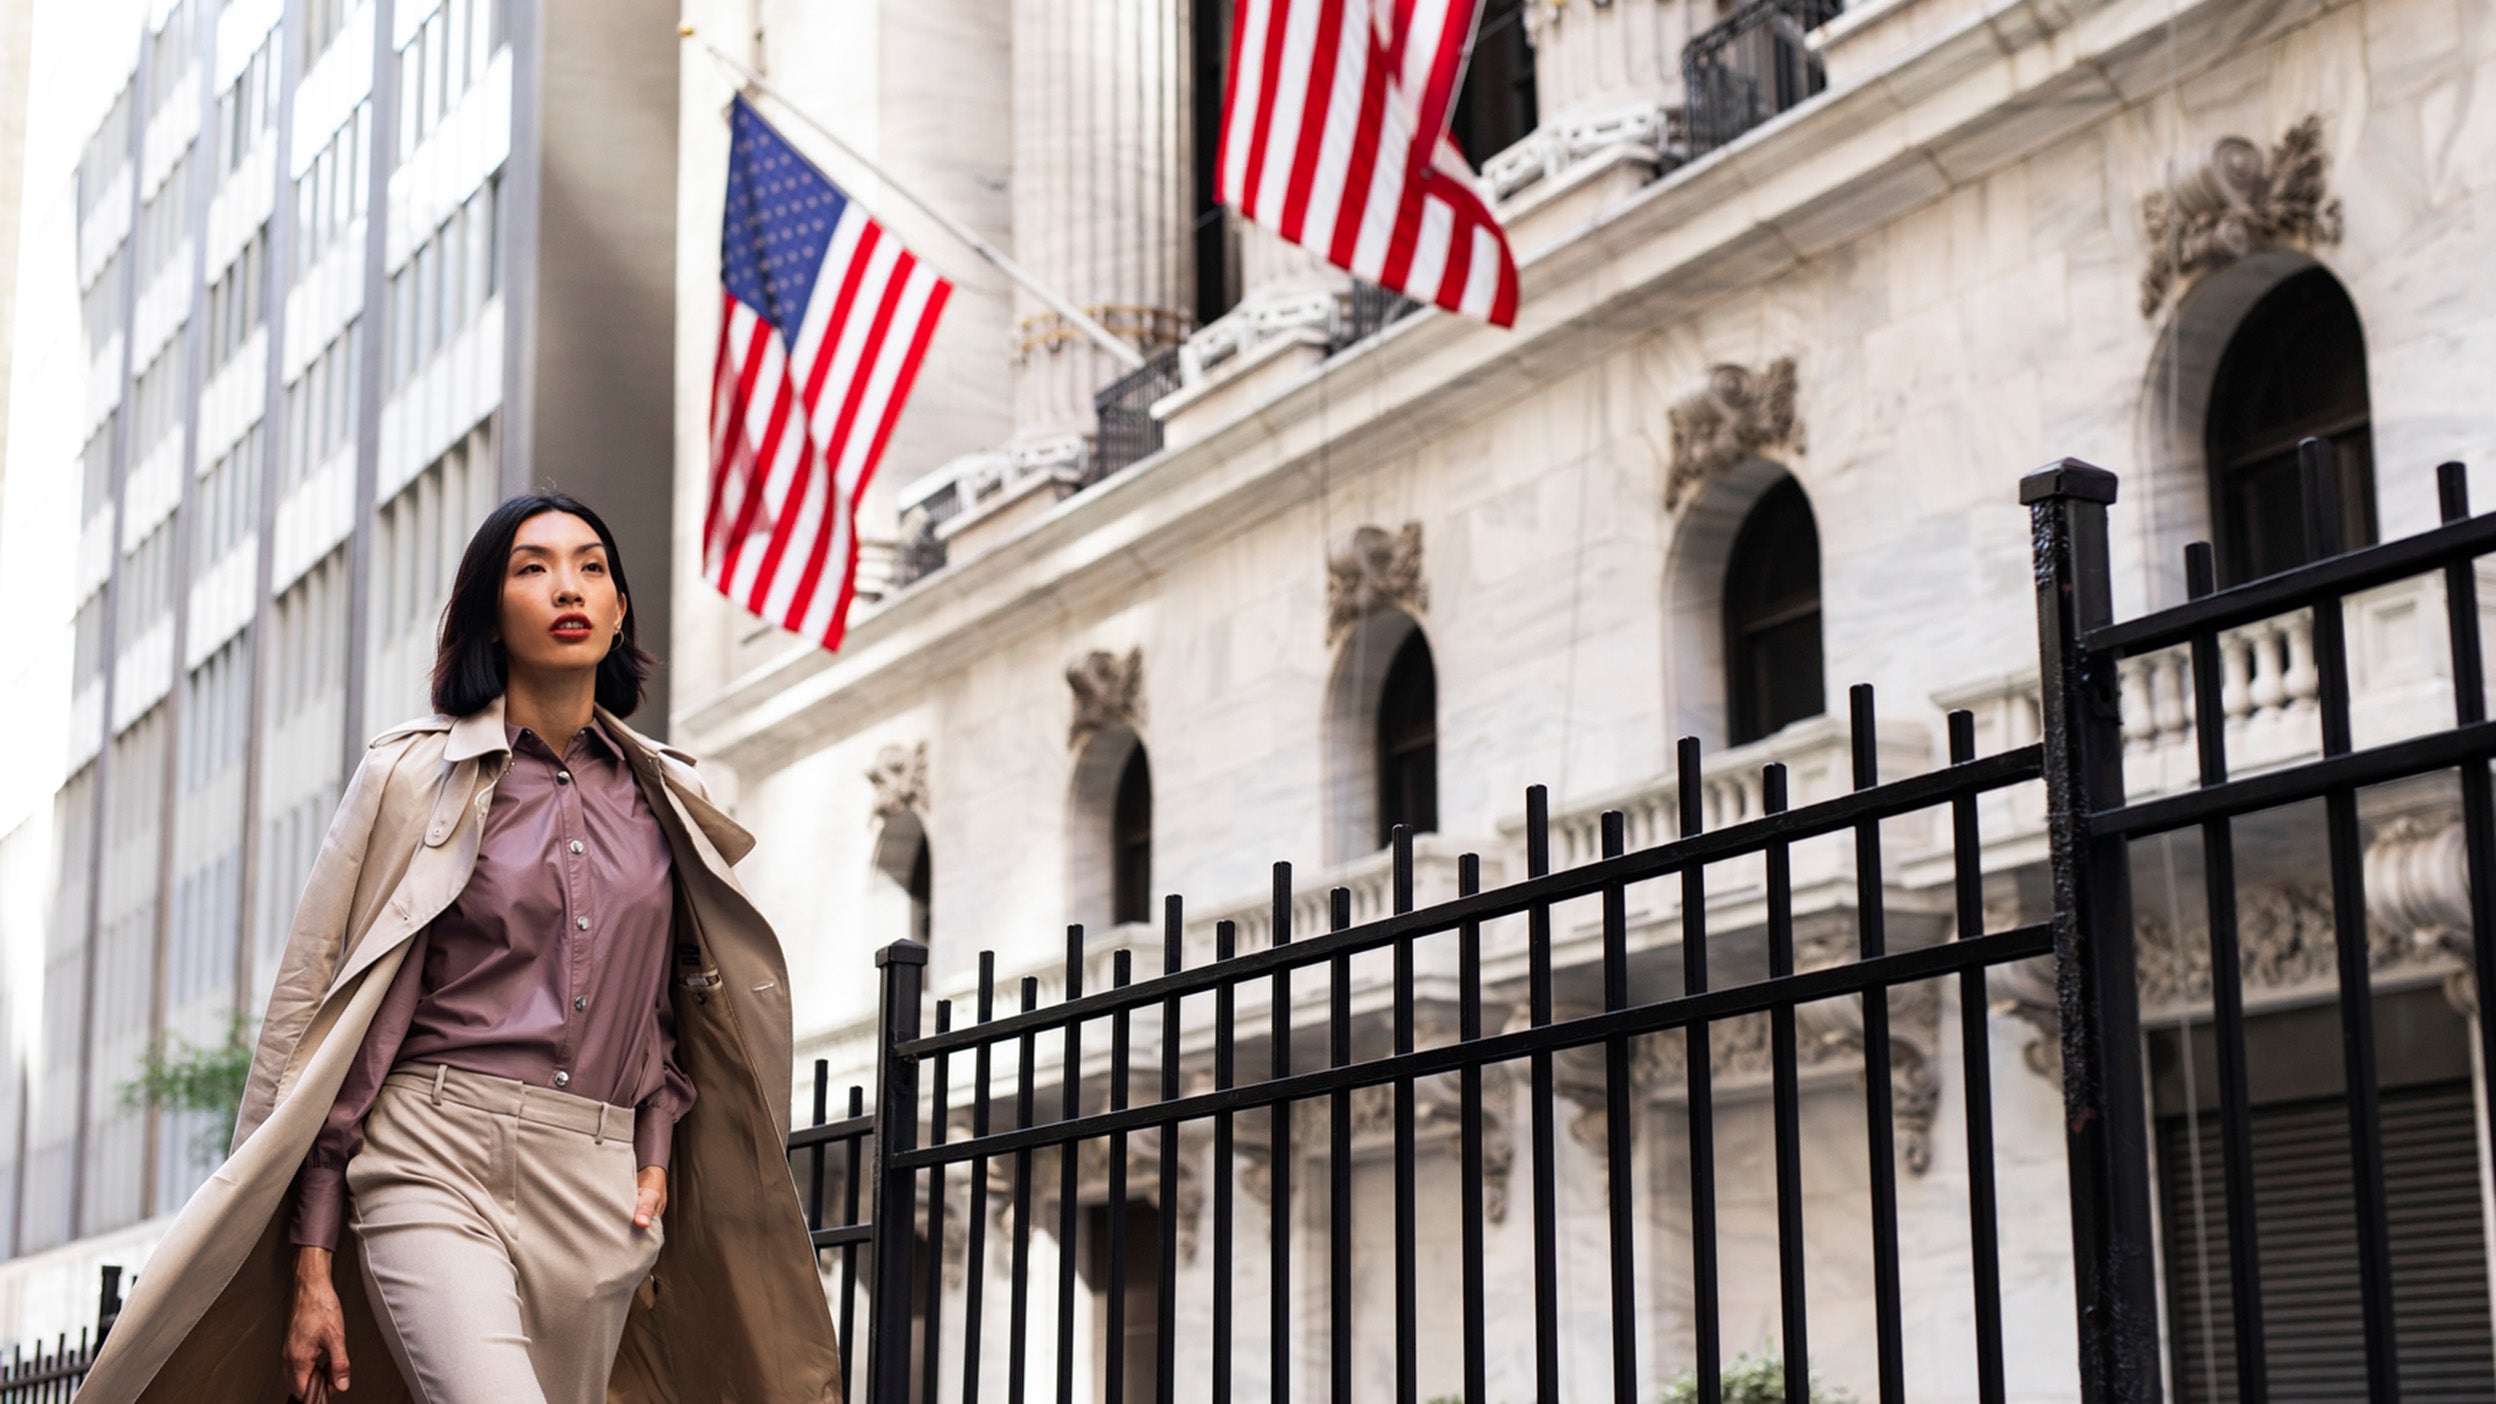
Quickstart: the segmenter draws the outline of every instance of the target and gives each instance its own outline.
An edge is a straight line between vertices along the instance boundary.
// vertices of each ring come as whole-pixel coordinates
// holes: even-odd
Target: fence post
[[[882,975],[872,1178],[872,1290],[867,1394],[871,1404],[908,1404],[911,1367],[911,1285],[916,1203],[916,1175],[891,1171],[891,1159],[916,1147],[918,1077],[915,1059],[897,1050],[920,1036],[922,990],[928,949],[906,938],[878,950],[875,961]]]
[[[2112,622],[2105,510],[2117,497],[2114,474],[2070,458],[2023,477],[2020,499],[2031,511],[2056,951],[2082,1397],[2089,1404],[2156,1404],[2161,1395],[2154,1267],[2129,865],[2124,840],[2096,836],[2091,816],[2124,800],[2120,692],[2113,659],[2092,655],[2082,644],[2085,632]]]

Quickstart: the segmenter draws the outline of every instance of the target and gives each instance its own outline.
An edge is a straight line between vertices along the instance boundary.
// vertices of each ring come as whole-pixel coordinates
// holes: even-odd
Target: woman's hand
[[[658,1166],[641,1166],[637,1172],[637,1192],[634,1220],[637,1227],[647,1227],[659,1218],[665,1207],[667,1196],[665,1168]]]
[[[324,1404],[332,1390],[343,1393],[349,1389],[349,1371],[342,1310],[331,1279],[332,1250],[310,1246],[298,1248],[292,1308],[281,1358],[290,1394],[306,1404]],[[321,1368],[326,1356],[327,1372]]]

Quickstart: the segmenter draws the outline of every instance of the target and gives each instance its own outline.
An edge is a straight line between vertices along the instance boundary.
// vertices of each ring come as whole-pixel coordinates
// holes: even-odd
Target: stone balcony
[[[2353,743],[2361,750],[2451,726],[2455,715],[2443,580],[2421,575],[2348,596],[2344,607]],[[2319,691],[2311,611],[2301,611],[2224,632],[2218,640],[2229,774],[2240,777],[2313,759],[2321,754]],[[2125,660],[2120,669],[2127,798],[2138,799],[2178,793],[2199,784],[2198,736],[2189,649],[2181,646]],[[1933,694],[1939,708],[1973,713],[1978,755],[1991,754],[2036,742],[2043,736],[2037,670],[2029,668]],[[2045,797],[2040,782],[1989,794],[1979,807],[1989,868],[2044,860]],[[2481,631],[2496,625],[2496,568],[2481,565]]]

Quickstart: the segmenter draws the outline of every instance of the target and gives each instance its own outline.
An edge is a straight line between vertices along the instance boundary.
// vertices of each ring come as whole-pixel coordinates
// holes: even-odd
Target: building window
[[[1390,843],[1394,827],[1402,823],[1417,833],[1437,831],[1436,774],[1435,670],[1429,646],[1417,628],[1404,639],[1388,668],[1377,716],[1377,773],[1380,786],[1378,844]]]
[[[2244,318],[2220,358],[2207,417],[2207,449],[2215,540],[2223,587],[2253,580],[2311,561],[2304,528],[2306,504],[2296,447],[2305,436],[2321,437],[2335,460],[2341,543],[2346,549],[2375,541],[2369,400],[2363,334],[2355,308],[2335,277],[2318,267],[2291,277],[2262,298]]]
[[[1727,569],[1724,592],[1729,744],[1739,745],[1765,737],[1793,722],[1824,711],[1819,555],[1815,518],[1799,483],[1788,476],[1769,489],[1752,508],[1736,536]]]
[[[1481,10],[1473,48],[1451,117],[1450,130],[1455,142],[1475,168],[1529,135],[1538,123],[1534,52],[1526,24],[1526,0],[1487,0]]]
[[[1113,870],[1113,924],[1151,921],[1152,786],[1144,747],[1140,743],[1132,748],[1120,774],[1114,808],[1112,840]]]
[[[1120,1243],[1111,1245],[1111,1210],[1109,1204],[1086,1205],[1082,1222],[1082,1264],[1086,1287],[1094,1294],[1093,1359],[1095,1378],[1105,1382],[1113,1369],[1122,1373],[1122,1398],[1144,1404],[1158,1400],[1159,1312],[1158,1279],[1163,1220],[1156,1206],[1148,1200],[1129,1198],[1125,1205]],[[1122,1309],[1116,1337],[1111,1336],[1108,1307],[1115,1289]]]

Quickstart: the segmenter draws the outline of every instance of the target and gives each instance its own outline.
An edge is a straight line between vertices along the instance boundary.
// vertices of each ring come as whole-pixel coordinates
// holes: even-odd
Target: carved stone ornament
[[[1934,981],[1923,981],[1889,991],[1890,1084],[1896,1149],[1910,1171],[1920,1175],[1931,1167],[1933,1129],[1940,1106],[1940,990]],[[1864,1038],[1860,998],[1818,1000],[1797,1009],[1796,1064],[1799,1071],[1854,1064],[1860,1084]],[[1774,1067],[1773,1022],[1765,1013],[1714,1022],[1709,1027],[1709,1069],[1719,1083],[1768,1077]],[[1632,1083],[1672,1100],[1686,1095],[1687,1077],[1687,1034],[1645,1039],[1646,1051],[1632,1054]],[[1600,1048],[1595,1050],[1592,1086],[1560,1079],[1557,1086],[1584,1110],[1570,1128],[1581,1144],[1600,1150],[1605,1126]],[[1851,943],[1842,955],[1832,946],[1798,952],[1797,970],[1817,969],[1853,959]]]
[[[2169,166],[2163,189],[2144,196],[2142,212],[2151,259],[2141,281],[2141,312],[2153,316],[2171,295],[2204,274],[2263,249],[2337,243],[2341,233],[2341,204],[2325,196],[2326,155],[2321,144],[2320,115],[2310,114],[2287,131],[2266,157],[2252,141],[2233,135],[2217,137],[2191,159]]]
[[[927,742],[921,741],[912,746],[888,744],[879,749],[872,766],[865,772],[874,788],[873,814],[878,820],[890,820],[911,812],[924,813],[927,805]]]
[[[1069,749],[1078,749],[1092,734],[1112,725],[1138,726],[1142,715],[1141,686],[1142,675],[1141,648],[1131,648],[1123,658],[1104,650],[1092,650],[1083,660],[1067,669],[1065,675],[1073,695],[1073,714],[1069,735]]]
[[[1797,368],[1792,357],[1780,357],[1761,370],[1725,363],[1710,369],[1705,384],[1669,407],[1671,458],[1665,496],[1667,510],[1678,509],[1705,481],[1775,446],[1800,452],[1804,437],[1796,414]]]
[[[1513,1111],[1516,1081],[1505,1064],[1494,1064],[1481,1069],[1481,1144],[1484,1216],[1492,1224],[1504,1222],[1514,1158]],[[1418,1079],[1414,1086],[1414,1119],[1417,1147],[1438,1140],[1451,1160],[1462,1158],[1461,1080],[1451,1074]],[[1390,1142],[1394,1132],[1394,1085],[1377,1083],[1348,1093],[1353,1144],[1361,1150]],[[1330,1143],[1332,1098],[1320,1097],[1296,1103],[1293,1130],[1295,1163],[1322,1159]],[[1265,1209],[1273,1209],[1270,1144],[1263,1133],[1243,1131],[1236,1142],[1241,1186]]]
[[[1375,525],[1365,525],[1355,530],[1347,547],[1329,558],[1327,643],[1332,648],[1361,620],[1384,608],[1395,608],[1418,617],[1427,607],[1427,589],[1422,572],[1422,525],[1410,520],[1394,535]]]
[[[2414,953],[2441,952],[2457,965],[2445,978],[2444,991],[2454,1008],[2466,1016],[2476,1016],[2478,1009],[2465,839],[2463,825],[2449,817],[2412,815],[2397,818],[2384,825],[2365,852],[2364,879],[2371,924]]]

